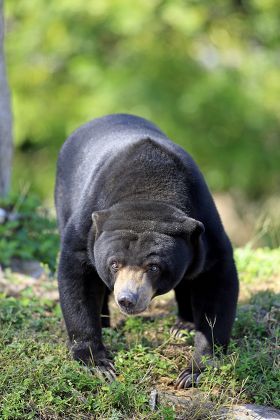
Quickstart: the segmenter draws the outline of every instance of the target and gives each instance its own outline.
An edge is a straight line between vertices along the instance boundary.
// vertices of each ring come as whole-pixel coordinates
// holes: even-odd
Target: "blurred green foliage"
[[[280,76],[279,56],[280,44],[280,5],[278,0],[203,0],[136,0],[132,3],[128,0],[59,0],[9,0],[6,4],[6,49],[8,72],[13,99],[16,149],[14,172],[14,187],[27,180],[31,181],[32,189],[46,197],[52,194],[56,155],[60,146],[70,132],[79,125],[95,117],[110,113],[121,112],[134,113],[153,120],[174,140],[189,151],[201,167],[211,188],[219,191],[231,188],[241,189],[253,199],[279,188]]]
[[[39,199],[33,195],[25,196],[27,195],[12,195],[4,199],[0,199],[0,208],[5,209],[12,217],[0,225],[0,265],[9,266],[13,258],[24,260],[36,260],[46,265],[51,272],[54,272],[56,268],[56,263],[59,245],[59,239],[56,226],[56,221],[41,207]]]

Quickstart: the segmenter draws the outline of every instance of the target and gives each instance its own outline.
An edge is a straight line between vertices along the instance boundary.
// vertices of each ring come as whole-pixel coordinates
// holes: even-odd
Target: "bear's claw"
[[[193,386],[197,386],[199,383],[200,378],[202,374],[201,372],[191,372],[191,370],[187,369],[186,369],[179,375],[175,383],[175,389],[184,389],[189,388]]]
[[[171,328],[170,330],[170,334],[175,338],[183,338],[187,332],[193,331],[195,328],[194,324],[191,322],[186,322],[178,320]]]
[[[94,368],[92,368],[94,372],[100,379],[104,380],[104,379],[111,383],[115,381],[116,379],[116,373],[115,368],[112,362],[108,359],[102,359],[97,361],[96,364]]]

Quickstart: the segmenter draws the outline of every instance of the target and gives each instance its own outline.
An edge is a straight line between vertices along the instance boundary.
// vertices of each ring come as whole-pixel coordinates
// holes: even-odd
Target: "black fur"
[[[231,245],[222,225],[211,195],[197,166],[187,152],[173,143],[153,124],[141,118],[129,115],[112,115],[92,121],[76,130],[63,145],[58,161],[56,187],[56,206],[61,239],[61,251],[58,275],[61,304],[74,357],[88,363],[93,359],[97,364],[108,357],[102,342],[101,327],[109,325],[108,290],[114,288],[114,276],[108,266],[109,257],[116,256],[126,265],[141,266],[152,259],[162,265],[161,274],[151,280],[156,291],[155,295],[174,289],[178,305],[178,316],[181,321],[194,324],[196,330],[195,343],[195,370],[202,368],[201,356],[213,353],[212,333],[215,341],[226,351],[235,314],[238,291],[238,282]],[[186,373],[178,387],[187,386]],[[210,324],[215,324],[212,332]]]

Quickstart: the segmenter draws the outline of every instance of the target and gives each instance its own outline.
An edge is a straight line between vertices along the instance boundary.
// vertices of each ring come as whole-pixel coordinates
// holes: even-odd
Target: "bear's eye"
[[[117,261],[112,261],[110,264],[111,269],[116,272],[117,270],[118,272],[119,266],[119,265]]]
[[[151,264],[151,266],[150,264],[148,270],[154,273],[158,272],[160,271],[160,267],[159,266],[155,264]]]

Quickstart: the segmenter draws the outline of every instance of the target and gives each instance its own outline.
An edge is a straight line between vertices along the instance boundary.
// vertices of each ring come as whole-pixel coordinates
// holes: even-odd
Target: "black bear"
[[[77,129],[64,143],[58,159],[55,200],[61,240],[61,249],[58,276],[60,300],[74,358],[86,364],[95,364],[109,380],[115,378],[114,367],[102,342],[102,326],[109,326],[108,295],[113,290],[116,303],[124,314],[136,314],[144,311],[154,297],[174,289],[178,307],[178,320],[172,332],[185,328],[196,329],[194,358],[193,363],[180,374],[176,383],[177,388],[187,388],[196,382],[203,367],[203,356],[211,355],[215,344],[226,350],[228,344],[235,315],[238,292],[238,281],[231,244],[224,230],[212,198],[200,170],[187,152],[175,144],[152,123],[140,117],[122,114],[116,114],[93,120]]]

